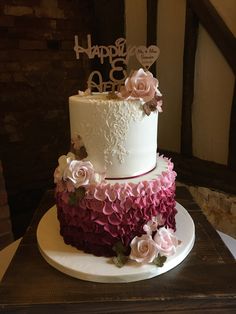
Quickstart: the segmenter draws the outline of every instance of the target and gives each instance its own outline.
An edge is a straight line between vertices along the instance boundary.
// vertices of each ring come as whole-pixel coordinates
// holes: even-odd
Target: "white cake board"
[[[103,283],[132,282],[151,278],[157,276],[170,270],[182,262],[190,252],[194,244],[195,236],[195,228],[193,220],[184,207],[177,203],[177,208],[178,212],[176,218],[177,229],[176,234],[177,238],[182,241],[181,245],[178,247],[175,255],[168,257],[163,267],[158,267],[151,264],[141,265],[134,261],[130,261],[121,268],[119,268],[112,262],[111,258],[99,257],[85,253],[69,245],[65,244],[63,239],[59,232],[59,222],[57,219],[57,215],[56,206],[51,207],[42,218],[37,229],[37,237],[39,249],[42,255],[49,264],[58,270],[70,276],[84,280]]]

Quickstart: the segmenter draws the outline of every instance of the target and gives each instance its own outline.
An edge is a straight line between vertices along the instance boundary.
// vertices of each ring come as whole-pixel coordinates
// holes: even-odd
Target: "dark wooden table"
[[[208,222],[205,217],[188,192],[184,187],[178,187],[177,192],[177,201],[187,208],[195,223],[196,231],[196,239],[194,247],[189,255],[180,265],[168,272],[152,279],[131,283],[104,284],[82,281],[68,276],[51,267],[42,257],[37,249],[36,231],[38,223],[43,215],[54,203],[52,191],[47,192],[35,214],[33,220],[24,237],[0,286],[0,313],[58,313],[159,313],[236,313],[236,262],[216,232]]]

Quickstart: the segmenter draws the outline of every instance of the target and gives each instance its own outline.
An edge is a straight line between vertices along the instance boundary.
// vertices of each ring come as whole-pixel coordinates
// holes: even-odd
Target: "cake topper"
[[[148,48],[144,46],[138,46],[135,51],[136,57],[137,59],[144,68],[144,69],[148,70],[152,64],[156,61],[159,56],[160,52],[160,50],[157,46],[153,45],[152,45],[148,47]]]
[[[157,59],[160,53],[160,51],[158,47],[154,45],[148,47],[142,46],[135,46],[131,45],[127,46],[126,39],[124,38],[118,38],[113,45],[103,46],[105,45],[92,45],[91,34],[87,34],[87,48],[82,47],[79,43],[78,36],[75,36],[75,44],[74,49],[76,54],[76,58],[79,59],[81,54],[85,53],[89,59],[99,58],[101,64],[108,60],[111,67],[109,74],[109,81],[105,82],[103,80],[101,72],[97,70],[93,71],[89,76],[87,83],[90,90],[94,90],[100,92],[113,91],[119,91],[121,87],[124,83],[127,76],[126,66],[127,66],[130,57],[135,56],[145,70],[147,71],[150,67]]]

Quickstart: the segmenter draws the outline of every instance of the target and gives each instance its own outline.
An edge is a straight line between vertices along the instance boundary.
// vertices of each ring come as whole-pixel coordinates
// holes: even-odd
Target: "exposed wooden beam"
[[[209,0],[188,0],[189,4],[199,19],[201,23],[214,41],[224,56],[231,68],[236,74],[236,40],[234,35],[229,29],[214,7]]]
[[[152,45],[156,45],[157,43],[157,16],[158,4],[158,0],[147,0],[147,38],[146,42],[147,46]],[[156,76],[156,63],[155,63],[151,66],[150,71],[154,74],[152,75]]]
[[[228,167],[233,170],[236,170],[236,81],[235,81],[233,98],[231,110],[230,130],[229,135],[229,143],[228,162]]]
[[[185,156],[192,157],[192,106],[194,94],[194,81],[195,59],[196,49],[197,45],[198,29],[198,20],[195,14],[191,8],[187,0],[186,10],[185,31],[184,49],[183,68],[183,83],[182,106],[182,110],[181,133],[181,153]]]

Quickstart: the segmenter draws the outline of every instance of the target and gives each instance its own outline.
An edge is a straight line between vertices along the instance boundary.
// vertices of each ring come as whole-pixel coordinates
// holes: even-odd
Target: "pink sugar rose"
[[[162,255],[169,256],[175,254],[176,250],[176,248],[178,245],[178,241],[174,233],[173,229],[169,228],[161,227],[163,228],[158,229],[157,232],[154,237],[154,240],[157,246],[158,250],[158,252]]]
[[[64,178],[69,180],[73,182],[75,188],[82,186],[88,185],[94,174],[94,169],[92,164],[88,161],[84,161],[72,160],[67,168],[64,173]]]
[[[131,242],[130,245],[131,248],[130,259],[134,260],[140,263],[150,263],[154,260],[158,253],[158,250],[157,245],[153,240],[151,236],[146,234],[139,237],[136,236]]]
[[[153,77],[152,73],[148,71],[146,73],[142,68],[137,71],[134,71],[132,75],[126,79],[125,84],[125,85],[121,90],[120,95],[122,98],[131,99],[137,99],[137,98],[142,100],[145,102],[147,102],[153,99],[157,91],[158,84],[158,80],[157,79]]]

